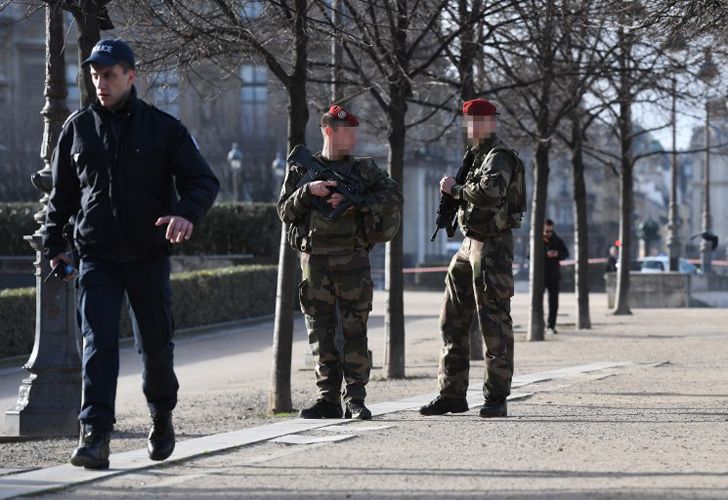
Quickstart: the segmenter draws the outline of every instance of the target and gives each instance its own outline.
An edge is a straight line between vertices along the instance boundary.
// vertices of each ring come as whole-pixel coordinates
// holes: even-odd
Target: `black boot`
[[[345,418],[350,419],[368,420],[372,418],[371,412],[364,404],[363,400],[353,400],[346,403]]]
[[[89,469],[109,469],[110,439],[110,429],[102,428],[95,428],[91,425],[83,424],[78,446],[73,452],[70,461],[72,465]]]
[[[331,403],[320,398],[313,406],[301,410],[299,414],[300,417],[306,419],[331,419],[342,418],[343,414],[341,406],[338,404]]]
[[[419,409],[419,414],[426,416],[442,415],[446,413],[458,413],[467,412],[469,408],[465,398],[448,398],[441,396],[439,396],[432,401]]]
[[[492,399],[486,398],[484,406],[481,409],[479,413],[481,417],[486,418],[507,417],[507,402],[505,398],[501,399]]]
[[[160,412],[152,415],[152,424],[148,439],[148,453],[151,460],[160,461],[167,459],[172,453],[175,447],[175,434],[173,425],[171,412]]]

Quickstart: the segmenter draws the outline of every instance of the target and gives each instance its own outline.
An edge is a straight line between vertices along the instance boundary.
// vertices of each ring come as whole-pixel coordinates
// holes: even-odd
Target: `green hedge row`
[[[188,255],[250,254],[256,257],[272,257],[278,254],[281,225],[276,213],[275,205],[271,203],[222,203],[213,207],[195,230],[191,240],[175,248],[175,254]],[[38,226],[32,216],[40,209],[38,203],[1,203],[0,208],[0,255],[33,255],[30,246],[23,240],[23,236],[34,233]]]
[[[275,305],[277,267],[272,265],[248,265],[176,274],[172,275],[173,313],[176,328],[187,328],[273,314]],[[0,317],[2,321],[0,328],[0,358],[30,353],[34,342],[35,316],[35,288],[23,288],[0,291]],[[122,314],[122,336],[131,335],[127,314]]]
[[[20,288],[14,289],[0,290],[0,318],[2,318],[2,325],[0,325],[0,357],[4,357],[30,353],[33,347],[35,330],[35,305],[36,301],[35,288]]]
[[[280,242],[281,223],[277,215],[275,205],[271,203],[222,203],[212,207],[195,231],[191,239],[175,249],[175,253],[189,255],[250,254],[257,257],[277,256]]]
[[[34,220],[33,216],[40,208],[40,203],[0,203],[0,255],[33,255],[33,250],[23,238],[24,236],[33,234],[39,227],[38,223]]]

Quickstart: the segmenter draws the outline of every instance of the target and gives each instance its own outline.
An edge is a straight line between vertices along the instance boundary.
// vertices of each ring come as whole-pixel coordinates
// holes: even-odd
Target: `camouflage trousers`
[[[440,327],[443,343],[438,376],[439,389],[442,396],[452,398],[465,398],[468,389],[470,352],[469,331],[476,310],[480,331],[485,343],[485,378],[483,390],[485,396],[494,399],[501,399],[509,396],[514,366],[513,361],[514,341],[510,311],[510,299],[513,295],[514,287],[512,270],[513,252],[513,240],[511,232],[507,231],[487,238],[484,242],[465,238],[459,250],[453,258],[448,269],[444,299],[440,315]]]
[[[320,398],[338,404],[341,400],[342,377],[347,382],[343,395],[345,401],[366,399],[365,386],[369,380],[370,368],[367,340],[367,320],[372,307],[373,286],[371,276],[368,252],[362,249],[343,256],[301,254],[301,264],[303,280],[299,287],[300,302],[305,318],[309,341],[316,361],[315,375]],[[337,349],[335,337],[337,317],[335,312],[338,303],[344,340],[342,359]]]

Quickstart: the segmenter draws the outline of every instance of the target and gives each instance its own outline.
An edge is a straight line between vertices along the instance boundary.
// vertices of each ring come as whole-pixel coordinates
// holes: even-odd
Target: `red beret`
[[[341,106],[339,105],[331,105],[327,113],[334,121],[338,121],[343,122],[350,126],[355,127],[359,125],[358,119],[351,113]]]
[[[494,104],[484,99],[479,98],[470,100],[464,102],[462,110],[464,115],[477,116],[488,116],[499,115]]]

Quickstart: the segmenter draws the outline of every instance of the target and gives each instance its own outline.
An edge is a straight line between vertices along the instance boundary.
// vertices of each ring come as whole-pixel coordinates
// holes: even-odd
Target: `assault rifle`
[[[447,233],[448,237],[453,237],[457,228],[457,212],[460,205],[460,201],[455,199],[449,194],[442,192],[437,213],[436,224],[436,228],[431,238],[431,242],[435,240],[440,229],[445,229]],[[458,170],[455,176],[456,184],[460,185],[464,184],[469,170],[473,162],[474,156],[473,152],[469,149],[466,153]]]
[[[363,193],[363,183],[361,178],[351,172],[347,173],[340,170],[328,167],[311,154],[310,150],[304,145],[300,144],[293,149],[286,160],[289,164],[298,166],[307,172],[297,184],[298,188],[310,182],[319,180],[330,181],[336,181],[337,185],[330,188],[332,191],[340,193],[345,199],[334,209],[323,198],[312,196],[312,205],[330,220],[336,220],[347,210],[353,206],[358,206],[363,204],[365,200]]]

